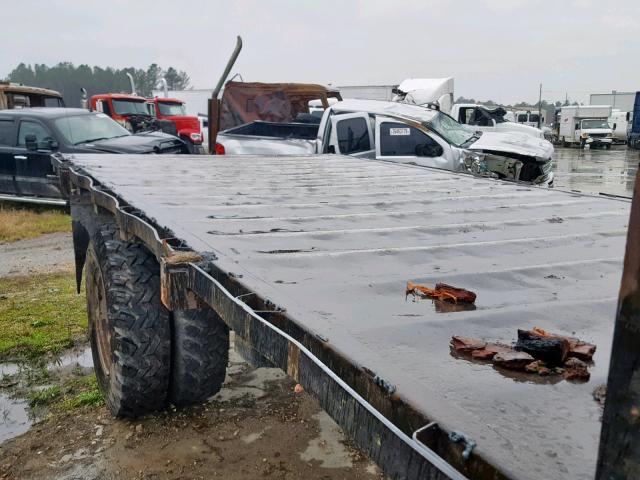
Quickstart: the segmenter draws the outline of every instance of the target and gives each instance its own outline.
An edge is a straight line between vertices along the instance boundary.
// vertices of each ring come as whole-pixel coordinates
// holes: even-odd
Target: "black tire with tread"
[[[169,312],[164,308],[160,300],[159,264],[154,256],[141,244],[120,241],[116,226],[110,219],[97,224],[90,243],[85,266],[88,306],[89,320],[89,330],[95,369],[99,386],[112,413],[119,417],[134,417],[165,408],[167,404],[170,376],[171,333]],[[99,320],[99,309],[92,309],[92,301],[97,303],[100,294],[96,289],[102,289],[102,294],[106,299],[106,320],[104,324],[109,336],[106,351],[110,351],[111,365],[107,365],[107,372],[100,359],[96,324]],[[102,280],[96,280],[95,275],[100,275]]]
[[[206,308],[198,310],[175,311],[172,313],[173,325],[172,354],[172,369],[169,396],[171,403],[177,406],[186,406],[201,403],[218,392],[221,388],[225,378],[229,351],[229,329],[213,310]]]

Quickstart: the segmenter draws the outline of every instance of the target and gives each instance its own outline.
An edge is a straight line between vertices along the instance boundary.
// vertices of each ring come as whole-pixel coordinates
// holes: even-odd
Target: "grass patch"
[[[34,238],[43,234],[59,232],[67,232],[71,231],[71,220],[69,215],[60,209],[27,209],[10,207],[0,203],[0,243],[7,243],[25,239]]]
[[[40,390],[34,390],[29,393],[27,397],[28,403],[31,408],[38,406],[48,405],[59,398],[62,392],[60,386],[56,385]]]
[[[67,387],[67,392],[64,399],[60,404],[60,409],[68,411],[87,406],[99,406],[104,404],[104,398],[99,390],[95,373],[75,381]]]
[[[24,277],[0,278],[0,360],[11,358],[35,359],[49,353],[56,354],[73,345],[78,339],[85,338],[87,325],[85,299],[84,295],[78,295],[75,290],[75,275],[70,272],[63,272]]]

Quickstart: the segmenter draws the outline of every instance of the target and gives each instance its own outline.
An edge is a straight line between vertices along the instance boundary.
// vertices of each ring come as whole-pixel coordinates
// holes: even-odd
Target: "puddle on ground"
[[[0,443],[17,436],[27,431],[33,423],[33,419],[29,418],[27,402],[22,399],[14,399],[0,392]]]
[[[343,433],[339,426],[324,412],[319,412],[312,417],[318,421],[320,432],[318,437],[310,441],[305,451],[300,453],[300,458],[305,461],[310,461],[314,460],[320,462],[320,467],[325,468],[349,468],[353,466],[353,461],[348,451],[343,442]]]
[[[72,367],[79,366],[83,368],[89,368],[93,367],[93,361],[91,349],[88,345],[86,347],[74,349],[51,361],[47,365],[47,369],[62,369],[68,367]]]
[[[0,390],[0,444],[27,431],[38,418],[30,412],[26,399],[12,397],[7,390]],[[49,361],[46,365],[47,370],[54,371],[59,371],[78,367],[85,368],[91,368],[93,363],[90,346],[72,349],[59,357]],[[32,364],[24,363],[9,362],[0,364],[0,385],[9,388],[16,384],[22,374],[33,368]],[[45,385],[34,389],[45,388]]]

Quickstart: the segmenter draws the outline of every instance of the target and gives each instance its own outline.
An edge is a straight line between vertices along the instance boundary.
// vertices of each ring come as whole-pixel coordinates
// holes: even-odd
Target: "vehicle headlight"
[[[190,135],[190,139],[194,142],[198,142],[202,140],[202,135],[199,133],[191,133]]]
[[[466,170],[471,173],[476,174],[480,174],[488,172],[487,164],[486,163],[484,154],[473,152],[467,152],[463,160]]]

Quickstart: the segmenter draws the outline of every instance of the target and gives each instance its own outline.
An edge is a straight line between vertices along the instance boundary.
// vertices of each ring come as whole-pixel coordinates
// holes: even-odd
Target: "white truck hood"
[[[536,138],[524,133],[510,132],[483,132],[479,139],[472,144],[467,149],[475,151],[487,151],[511,153],[533,157],[538,159],[551,160],[554,150],[553,145],[547,140]]]
[[[523,133],[531,136],[535,138],[543,138],[543,133],[541,129],[527,125],[517,123],[513,122],[504,122],[498,126],[505,131],[510,132],[514,132]]]

